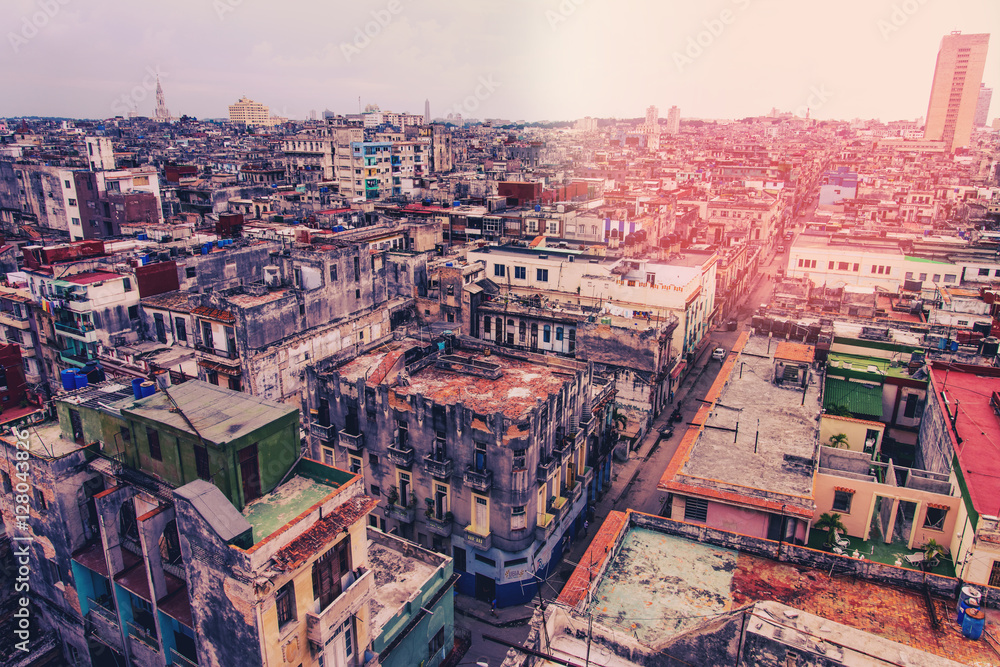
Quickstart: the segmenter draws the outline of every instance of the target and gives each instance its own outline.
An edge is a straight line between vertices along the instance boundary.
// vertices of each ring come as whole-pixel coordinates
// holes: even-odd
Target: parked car
[[[785,246],[781,245],[777,246],[777,253],[780,254],[784,253],[785,251]]]
[[[722,347],[716,347],[712,353],[712,359],[720,362],[724,360],[726,356],[726,350]]]

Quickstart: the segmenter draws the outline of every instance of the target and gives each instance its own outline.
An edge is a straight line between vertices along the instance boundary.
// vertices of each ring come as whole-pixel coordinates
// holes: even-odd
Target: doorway
[[[476,599],[486,602],[492,602],[496,596],[496,582],[493,578],[477,573],[475,576],[475,595]]]

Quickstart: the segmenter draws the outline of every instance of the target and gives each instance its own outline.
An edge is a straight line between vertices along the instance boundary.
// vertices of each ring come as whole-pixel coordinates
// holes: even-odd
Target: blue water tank
[[[534,211],[536,212],[540,212],[541,210],[541,205],[537,204],[534,207]]]
[[[202,253],[200,254],[207,255],[209,252],[209,246],[202,246]]]
[[[132,387],[134,398],[137,400],[143,397],[141,386],[144,381],[142,378],[135,378],[132,382]]]
[[[455,201],[453,201],[453,207],[456,208],[460,207],[461,206],[461,202],[457,200]]]
[[[143,397],[147,397],[153,395],[156,391],[156,386],[154,382],[148,381],[144,381],[140,386],[142,393]]]
[[[430,206],[433,204],[433,200],[429,198],[425,198],[423,201],[423,205],[426,206]]]
[[[74,378],[75,382],[75,388],[79,389],[88,386],[88,378],[86,374],[82,373],[77,373]]]
[[[62,370],[60,374],[62,386],[64,390],[73,390],[75,387],[75,379],[76,371],[72,369],[65,369],[67,370]]]
[[[957,352],[958,348],[958,341],[951,341],[950,350],[953,352]]]

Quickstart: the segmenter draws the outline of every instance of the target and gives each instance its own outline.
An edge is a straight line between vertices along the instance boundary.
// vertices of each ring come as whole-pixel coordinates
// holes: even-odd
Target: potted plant
[[[834,544],[837,533],[845,533],[846,529],[841,520],[841,514],[837,513],[823,513],[817,521],[814,527],[818,529],[824,529],[828,531],[827,544],[829,546]]]
[[[409,504],[407,505],[408,509],[414,509],[417,505],[417,496],[415,492],[411,492],[410,495]]]
[[[429,519],[434,518],[434,504],[433,499],[428,497],[429,498],[425,498],[425,516]]]
[[[396,486],[389,486],[389,490],[387,496],[387,502],[390,507],[393,507],[399,500],[399,494]]]
[[[843,433],[838,433],[838,434],[830,436],[829,441],[829,446],[836,448],[841,448],[850,449],[849,440],[847,435]]]
[[[446,513],[445,511],[445,516],[444,520],[448,523],[450,523],[454,521],[454,515],[451,511],[447,511]]]
[[[929,566],[934,567],[938,565],[940,561],[940,557],[947,554],[947,548],[938,543],[934,539],[930,539],[922,548],[924,552],[925,560]]]

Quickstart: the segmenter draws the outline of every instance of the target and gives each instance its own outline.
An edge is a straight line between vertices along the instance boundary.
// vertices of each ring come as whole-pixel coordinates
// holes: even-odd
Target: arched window
[[[551,342],[551,329],[550,325],[544,325],[543,330],[543,342],[547,343]]]
[[[526,338],[526,324],[523,320],[519,324],[519,343],[524,345]]]

